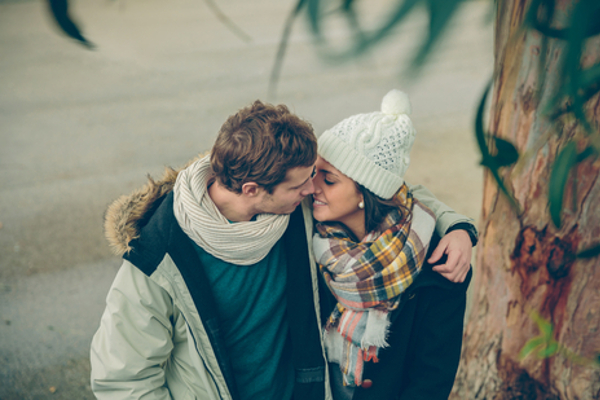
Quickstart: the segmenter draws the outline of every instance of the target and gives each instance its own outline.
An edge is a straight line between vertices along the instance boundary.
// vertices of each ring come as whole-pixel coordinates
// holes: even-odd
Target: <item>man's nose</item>
[[[303,190],[301,191],[301,195],[303,196],[307,196],[313,194],[315,191],[315,186],[312,178],[307,183],[308,186]]]

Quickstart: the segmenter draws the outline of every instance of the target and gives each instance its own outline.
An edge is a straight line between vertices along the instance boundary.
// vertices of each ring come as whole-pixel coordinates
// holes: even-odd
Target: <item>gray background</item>
[[[0,399],[89,399],[89,344],[104,307],[104,299],[120,260],[110,254],[102,233],[103,212],[111,200],[143,184],[148,173],[158,177],[165,165],[180,166],[198,153],[209,149],[218,129],[227,116],[256,99],[285,104],[314,125],[317,134],[353,113],[376,111],[384,94],[393,87],[408,91],[413,105],[413,120],[418,132],[407,180],[427,185],[438,197],[462,213],[478,218],[481,200],[482,174],[472,132],[475,106],[492,71],[493,45],[488,2],[467,2],[418,79],[410,79],[400,74],[423,37],[427,24],[424,12],[418,11],[385,42],[365,57],[339,66],[319,57],[302,20],[296,22],[275,99],[268,96],[268,80],[285,20],[295,0],[215,1],[252,39],[246,44],[217,20],[202,0],[73,1],[73,15],[81,22],[85,35],[99,47],[89,52],[59,33],[46,13],[46,5],[39,1],[0,1]],[[370,0],[367,14],[370,24],[385,14],[388,1]],[[334,43],[343,45],[347,36],[343,26],[333,21],[328,32]]]

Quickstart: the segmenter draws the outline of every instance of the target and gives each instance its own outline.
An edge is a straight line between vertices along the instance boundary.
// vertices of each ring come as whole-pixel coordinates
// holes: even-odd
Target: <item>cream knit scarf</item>
[[[252,221],[245,221],[233,223],[229,222],[220,212],[209,196],[207,190],[207,184],[211,175],[210,156],[206,156],[192,164],[178,174],[174,188],[174,214],[182,230],[199,246],[207,252],[217,258],[236,265],[252,265],[263,259],[284,233],[289,223],[289,215],[260,214]]]

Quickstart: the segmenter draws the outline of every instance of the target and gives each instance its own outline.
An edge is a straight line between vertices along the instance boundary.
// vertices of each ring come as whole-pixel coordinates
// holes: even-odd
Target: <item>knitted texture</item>
[[[414,142],[415,131],[409,116],[411,109],[408,97],[405,93],[398,90],[392,90],[383,99],[380,112],[375,112],[364,114],[358,114],[345,119],[330,129],[326,131],[319,137],[318,146],[320,156],[344,174],[384,199],[389,199],[397,192],[404,182],[404,177],[410,162],[410,151]]]
[[[221,213],[208,194],[207,183],[212,173],[210,165],[210,156],[208,155],[196,161],[179,173],[173,189],[174,195],[173,210],[178,223],[183,231],[200,247],[214,257],[231,264],[249,266],[257,263],[267,256],[271,249],[283,235],[289,223],[290,215],[262,214],[257,215],[255,220],[230,223]]]
[[[371,361],[377,362],[380,348],[387,347],[388,329],[390,325],[389,312],[397,308],[401,295],[414,281],[424,262],[436,222],[435,217],[429,209],[413,198],[405,185],[395,197],[411,211],[412,220],[404,220],[398,210],[391,211],[377,230],[367,233],[362,242],[353,242],[342,228],[334,224],[320,223],[316,224],[317,232],[313,238],[314,256],[325,282],[338,302],[327,322],[324,336],[328,360],[339,364],[346,385],[361,386],[364,362]]]

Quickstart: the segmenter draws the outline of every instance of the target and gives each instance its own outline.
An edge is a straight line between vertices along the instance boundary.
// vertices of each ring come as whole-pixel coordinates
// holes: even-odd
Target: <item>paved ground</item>
[[[492,70],[492,28],[485,23],[489,11],[487,2],[468,2],[419,80],[402,78],[400,72],[422,37],[427,21],[418,12],[385,43],[368,57],[342,65],[332,65],[319,58],[304,27],[304,21],[297,21],[275,99],[267,96],[268,79],[281,31],[293,1],[268,0],[215,2],[252,38],[248,44],[233,35],[200,0],[76,1],[74,14],[82,23],[86,35],[98,46],[96,51],[85,50],[56,32],[42,1],[0,0],[0,399],[92,399],[88,382],[88,347],[102,312],[105,295],[120,262],[110,254],[102,236],[102,214],[110,200],[144,183],[147,172],[157,176],[165,165],[179,166],[194,155],[209,148],[221,123],[228,115],[256,98],[288,104],[293,110],[313,123],[318,133],[351,114],[377,110],[382,96],[392,87],[402,88],[411,95],[418,134],[408,180],[425,184],[441,198],[461,212],[477,218],[481,199],[481,174],[471,129],[475,105]],[[372,19],[385,13],[384,1],[370,1]],[[334,26],[332,34],[338,42],[344,33]]]

